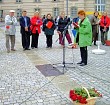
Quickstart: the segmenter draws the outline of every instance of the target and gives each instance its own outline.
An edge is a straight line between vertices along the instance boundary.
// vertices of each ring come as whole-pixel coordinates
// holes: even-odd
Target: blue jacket
[[[20,23],[21,29],[20,30],[21,34],[25,33],[25,21],[23,16],[21,16],[20,19]],[[30,32],[30,27],[31,23],[30,22],[30,18],[26,16],[27,24],[28,29]]]

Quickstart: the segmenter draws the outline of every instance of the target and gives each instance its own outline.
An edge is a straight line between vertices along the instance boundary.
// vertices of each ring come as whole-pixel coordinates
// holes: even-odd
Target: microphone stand
[[[65,39],[66,31],[68,30],[68,26],[72,23],[70,22],[69,22],[64,29],[63,33],[62,36],[63,34],[62,40],[64,44],[63,47],[63,62],[61,63],[56,63],[58,64],[62,64],[63,70],[63,75],[65,72],[64,68],[65,70],[66,68],[66,64],[74,64],[72,63],[66,63],[65,60],[65,48],[66,50],[65,43]],[[74,67],[67,67],[70,68],[76,68]],[[57,64],[52,64],[55,65]],[[53,65],[53,67],[54,67],[54,66]]]

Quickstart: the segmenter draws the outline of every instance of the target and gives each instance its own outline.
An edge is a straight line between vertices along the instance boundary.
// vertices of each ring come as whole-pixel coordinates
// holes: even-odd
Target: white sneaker
[[[74,43],[70,43],[69,46],[72,46],[73,44]]]

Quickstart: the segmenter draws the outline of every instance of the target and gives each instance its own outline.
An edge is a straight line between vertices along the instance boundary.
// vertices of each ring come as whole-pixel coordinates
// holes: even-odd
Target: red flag
[[[48,21],[47,25],[46,26],[50,29],[52,27],[53,23],[54,22]]]

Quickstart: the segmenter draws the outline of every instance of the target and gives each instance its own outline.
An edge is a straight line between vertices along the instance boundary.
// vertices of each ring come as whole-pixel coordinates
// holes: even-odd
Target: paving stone
[[[0,36],[0,87],[0,105],[8,104],[9,105],[17,105],[21,103],[23,104],[21,105],[73,105],[71,101],[67,98],[70,98],[65,93],[69,93],[69,89],[65,91],[59,87],[61,86],[55,85],[55,83],[49,79],[48,79],[44,76],[36,69],[35,64],[36,63],[36,65],[40,63],[44,64],[44,63],[48,64],[49,63],[51,64],[62,63],[62,57],[63,53],[62,52],[62,48],[60,47],[59,46],[58,42],[55,42],[58,37],[58,35],[54,35],[53,38],[53,48],[49,50],[45,48],[45,40],[44,42],[45,37],[43,33],[42,32],[39,38],[39,47],[37,50],[35,49],[28,51],[23,52],[22,50],[21,43],[21,36],[19,33],[19,27],[17,27],[16,43],[17,51],[13,53],[13,52],[7,54],[5,46],[5,36],[1,36],[1,33]],[[110,47],[108,46],[101,46],[102,49],[106,50],[106,54],[104,55],[95,55],[90,52],[95,48],[97,47],[94,46],[88,47],[88,65],[84,67],[79,67],[76,63],[80,61],[80,54],[79,49],[69,49],[67,48],[68,44],[66,40],[66,62],[73,62],[73,66],[76,68],[66,68],[65,71],[65,75],[63,75],[69,78],[64,80],[65,81],[74,81],[77,85],[89,87],[94,87],[103,94],[103,96],[101,100],[96,103],[96,105],[110,105],[110,76],[110,59],[109,61],[110,53]],[[56,77],[56,85],[58,78],[60,82],[63,82],[63,80]],[[63,68],[57,68],[61,71],[63,71]],[[32,56],[30,55],[34,55],[37,57]],[[36,61],[35,58],[36,60],[38,56],[38,60]],[[47,82],[51,81],[49,84]],[[31,61],[33,58],[33,62]],[[39,62],[40,60],[41,58],[41,62]],[[55,34],[57,34],[56,31]]]

